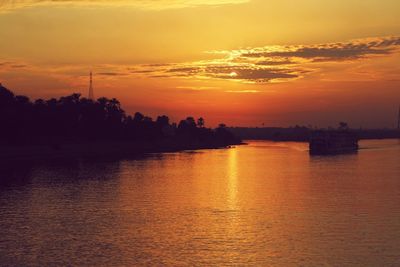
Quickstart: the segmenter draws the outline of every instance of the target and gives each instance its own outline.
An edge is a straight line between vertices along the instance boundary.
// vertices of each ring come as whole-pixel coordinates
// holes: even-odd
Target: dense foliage
[[[166,142],[178,146],[221,146],[233,144],[240,142],[221,124],[218,128],[213,130],[204,127],[204,119],[200,118],[196,121],[192,116],[180,121],[178,125],[170,122],[167,116],[160,116],[154,121],[149,117],[145,116],[138,112],[131,116],[125,113],[117,99],[100,98],[96,101],[81,97],[78,93],[56,99],[45,100],[39,99],[33,102],[26,96],[15,96],[11,91],[0,85],[0,143],[9,145],[32,144],[55,144],[110,141],[158,143]]]

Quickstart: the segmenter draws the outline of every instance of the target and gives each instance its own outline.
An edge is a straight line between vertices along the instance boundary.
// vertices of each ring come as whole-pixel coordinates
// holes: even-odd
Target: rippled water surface
[[[80,160],[11,164],[2,163],[0,193],[0,266],[164,266],[337,266],[400,266],[400,142],[396,140],[361,141],[361,149],[358,154],[322,157],[310,157],[305,143],[251,142],[247,145],[229,149],[151,155],[145,158],[124,160]]]

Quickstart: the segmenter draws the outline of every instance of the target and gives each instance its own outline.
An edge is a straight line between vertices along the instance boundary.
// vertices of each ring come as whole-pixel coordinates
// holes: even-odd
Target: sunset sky
[[[334,126],[340,121],[346,121],[353,127],[395,127],[400,100],[400,0],[394,0],[133,0],[27,0],[0,0],[0,82],[15,93],[27,95],[33,99],[56,97],[77,92],[87,97],[89,72],[93,70],[95,95],[118,98],[128,113],[138,111],[151,116],[167,114],[174,122],[189,115],[196,117],[203,116],[208,127],[223,122],[231,126],[284,126],[295,125]]]

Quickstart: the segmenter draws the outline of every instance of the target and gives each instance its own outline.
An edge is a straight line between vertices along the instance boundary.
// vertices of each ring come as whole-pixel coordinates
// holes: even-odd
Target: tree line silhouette
[[[227,130],[225,125],[221,123],[217,129],[206,128],[204,119],[200,118],[196,120],[192,117],[181,120],[178,124],[169,122],[170,120],[166,115],[158,116],[156,120],[137,112],[133,116],[126,114],[118,100],[114,98],[110,99],[103,97],[95,101],[83,97],[79,94],[74,94],[57,99],[53,98],[48,100],[38,99],[32,102],[27,96],[15,95],[0,84],[0,144],[7,145],[57,145],[73,143],[83,143],[108,141],[150,143],[155,146],[167,144],[171,147],[184,148],[219,147],[240,143],[240,140]]]

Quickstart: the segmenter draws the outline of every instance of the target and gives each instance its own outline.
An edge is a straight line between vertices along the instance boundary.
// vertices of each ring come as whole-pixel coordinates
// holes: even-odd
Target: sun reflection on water
[[[237,184],[238,177],[237,156],[237,150],[238,149],[234,148],[229,150],[228,155],[228,203],[229,209],[234,210],[237,208],[237,195],[238,191]]]

